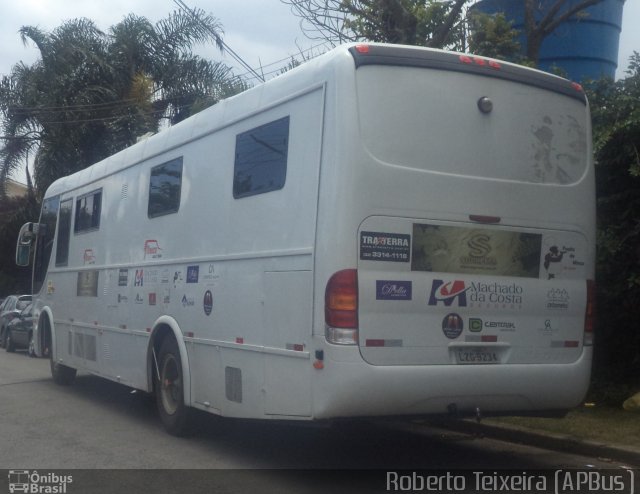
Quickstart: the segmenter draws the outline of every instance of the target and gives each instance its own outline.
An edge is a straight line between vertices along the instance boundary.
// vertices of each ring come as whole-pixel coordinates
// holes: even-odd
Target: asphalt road
[[[323,492],[327,481],[339,486],[341,492],[385,490],[388,471],[428,470],[446,473],[460,469],[490,472],[507,469],[521,474],[546,469],[611,469],[622,472],[624,465],[606,459],[578,456],[427,427],[392,424],[366,423],[332,428],[288,425],[268,422],[222,419],[204,414],[196,414],[196,434],[189,438],[175,438],[165,433],[157,418],[153,398],[123,386],[89,375],[79,375],[74,385],[66,387],[54,384],[50,377],[48,360],[28,358],[24,352],[9,354],[0,350],[0,494],[6,493],[7,478],[1,470],[19,470],[60,473],[72,470],[73,480],[65,492],[208,492]],[[317,469],[342,470],[333,473]],[[380,472],[353,472],[375,469]]]

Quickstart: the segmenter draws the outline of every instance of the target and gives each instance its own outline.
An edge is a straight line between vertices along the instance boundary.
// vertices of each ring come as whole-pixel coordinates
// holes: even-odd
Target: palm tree
[[[157,132],[163,121],[173,124],[227,96],[245,90],[247,85],[233,76],[229,68],[221,63],[211,62],[191,54],[190,49],[197,43],[213,42],[222,50],[221,27],[216,19],[200,10],[186,13],[178,10],[153,26],[146,18],[130,15],[105,33],[99,30],[92,21],[85,19],[70,20],[49,33],[35,27],[23,27],[20,31],[23,43],[34,42],[40,53],[40,60],[30,66],[21,63],[14,66],[10,74],[0,80],[0,111],[3,117],[2,130],[4,145],[0,150],[0,195],[7,180],[25,161],[28,155],[34,156],[34,181],[40,196],[55,179],[84,168],[134,143],[138,137],[150,132]]]

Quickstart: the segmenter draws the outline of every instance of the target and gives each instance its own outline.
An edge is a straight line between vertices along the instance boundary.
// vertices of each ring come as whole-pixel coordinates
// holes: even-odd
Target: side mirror
[[[40,234],[46,234],[46,225],[42,224],[29,222],[25,224],[21,227],[17,243],[15,260],[17,265],[24,267],[28,266],[30,262],[31,247],[32,247],[34,239]]]
[[[30,263],[30,245],[18,245],[16,252],[16,261],[15,261],[18,266],[27,267]]]

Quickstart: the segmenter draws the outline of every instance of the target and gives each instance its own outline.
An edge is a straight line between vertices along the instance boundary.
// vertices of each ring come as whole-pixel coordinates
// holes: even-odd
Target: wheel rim
[[[164,360],[161,371],[161,396],[163,408],[167,414],[171,415],[175,414],[182,401],[182,383],[180,373],[179,364],[173,355],[168,354]]]

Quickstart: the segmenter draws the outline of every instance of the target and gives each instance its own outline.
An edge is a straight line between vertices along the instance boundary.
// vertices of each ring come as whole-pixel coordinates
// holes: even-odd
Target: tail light
[[[329,343],[344,345],[354,345],[358,343],[358,292],[357,269],[346,269],[333,274],[327,284],[325,292],[325,321],[326,325],[325,334],[326,338]]]
[[[594,337],[594,332],[596,312],[596,286],[594,280],[587,280],[587,300],[585,314],[584,339],[584,345],[589,346],[593,345]]]

